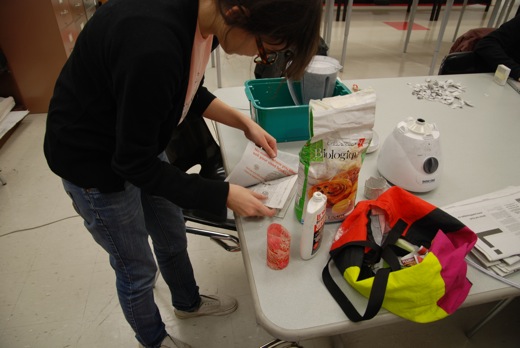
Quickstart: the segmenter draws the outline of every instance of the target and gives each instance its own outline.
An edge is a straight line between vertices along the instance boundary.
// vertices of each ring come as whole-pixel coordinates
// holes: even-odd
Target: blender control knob
[[[438,168],[439,167],[439,163],[437,159],[434,157],[430,157],[426,159],[423,164],[423,169],[427,174],[431,174],[435,172]]]

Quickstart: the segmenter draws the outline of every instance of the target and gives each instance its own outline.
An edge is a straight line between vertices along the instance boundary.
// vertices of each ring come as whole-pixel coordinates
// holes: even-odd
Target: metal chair
[[[467,52],[454,52],[449,54],[444,57],[439,68],[438,75],[465,74],[476,73],[491,72],[491,71],[472,50]]]
[[[231,234],[219,232],[197,227],[186,225],[186,232],[189,233],[202,236],[207,237],[229,252],[237,252],[241,251],[240,242],[238,237]],[[192,222],[206,226],[232,231],[236,231],[235,220],[229,219],[220,222],[198,216],[184,210],[184,217],[187,222]]]
[[[196,165],[200,165],[200,169],[199,174],[207,179],[220,180],[224,180],[226,176],[223,166],[223,162],[219,147],[209,129],[203,117],[189,112],[185,119],[181,124],[174,132],[165,152],[171,164],[183,171],[187,171]],[[209,227],[217,228],[232,231],[236,231],[235,220],[227,218],[227,208],[223,206],[221,212],[215,214],[195,209],[183,209],[185,221],[200,224]],[[234,235],[191,226],[187,224],[186,229],[187,233],[208,237],[229,252],[235,252],[240,251],[240,247],[239,238]]]

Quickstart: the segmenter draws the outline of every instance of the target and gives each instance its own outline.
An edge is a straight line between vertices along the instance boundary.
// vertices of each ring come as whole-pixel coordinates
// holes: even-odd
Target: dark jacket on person
[[[473,51],[475,46],[479,40],[486,36],[490,33],[496,29],[494,28],[481,27],[483,28],[476,28],[469,30],[462,35],[458,37],[452,45],[450,49],[449,53],[460,52],[468,52]]]
[[[51,170],[61,177],[83,188],[97,188],[104,193],[123,190],[125,182],[129,182],[150,194],[164,197],[184,208],[197,208],[209,211],[220,211],[226,202],[229,187],[228,183],[205,179],[195,174],[188,174],[158,159],[158,155],[165,150],[174,129],[179,123],[187,91],[191,55],[198,14],[198,0],[110,0],[100,8],[87,23],[77,40],[73,52],[60,73],[49,108],[44,146],[44,151]],[[189,111],[201,115],[215,97],[204,87],[200,86]]]
[[[475,46],[474,51],[488,67],[491,71],[495,71],[498,65],[502,64],[511,69],[510,76],[517,80],[520,78],[520,16],[517,16],[502,25],[497,29],[480,39]]]

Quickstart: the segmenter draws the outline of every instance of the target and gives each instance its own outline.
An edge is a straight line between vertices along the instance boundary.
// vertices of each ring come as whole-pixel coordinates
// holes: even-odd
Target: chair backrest
[[[467,52],[456,52],[446,55],[441,63],[439,70],[438,75],[462,74],[479,73],[488,72],[492,72],[482,61],[478,55],[471,51]]]
[[[470,30],[458,37],[451,47],[448,55],[446,55],[441,63],[439,70],[438,75],[463,74],[476,73],[491,72],[490,68],[484,63],[480,57],[473,52],[473,50],[478,41],[496,29],[494,28],[476,28]]]

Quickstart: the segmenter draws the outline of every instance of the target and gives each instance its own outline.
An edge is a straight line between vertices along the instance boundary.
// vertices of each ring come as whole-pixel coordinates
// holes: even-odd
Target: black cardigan
[[[111,0],[101,7],[88,22],[79,36],[73,51],[60,74],[49,107],[44,149],[49,166],[59,176],[83,188],[99,188],[103,193],[123,190],[125,180],[153,195],[162,196],[184,208],[196,208],[217,212],[225,204],[229,188],[227,183],[209,180],[194,174],[189,175],[156,158],[166,147],[181,115],[188,84],[191,54],[198,13],[198,0]],[[190,110],[200,115],[215,97],[204,87],[200,87]]]

